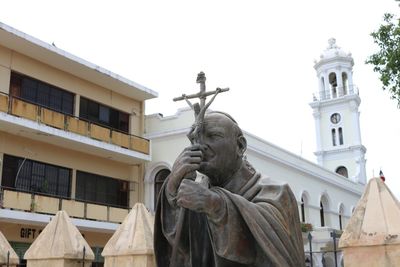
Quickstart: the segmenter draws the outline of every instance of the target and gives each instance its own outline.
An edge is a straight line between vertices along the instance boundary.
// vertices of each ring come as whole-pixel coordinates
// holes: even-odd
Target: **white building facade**
[[[341,48],[336,45],[336,41],[333,38],[329,40],[329,46],[321,55],[320,60],[315,63],[314,68],[316,69],[319,82],[319,90],[317,94],[314,94],[314,100],[310,105],[312,108],[315,121],[317,148],[315,154],[320,165],[330,170],[343,175],[353,181],[362,184],[366,183],[365,157],[366,149],[361,142],[361,135],[359,119],[359,107],[361,100],[358,94],[358,88],[353,84],[352,69],[354,62],[350,53],[345,53]]]

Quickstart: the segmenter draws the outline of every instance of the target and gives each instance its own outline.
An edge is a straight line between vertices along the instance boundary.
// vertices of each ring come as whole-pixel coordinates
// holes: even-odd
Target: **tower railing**
[[[313,93],[313,101],[321,101],[339,98],[344,97],[351,95],[359,95],[359,91],[357,86],[355,85],[348,85],[350,86],[346,86],[338,87],[339,86],[328,88],[330,89],[320,91],[315,93]]]

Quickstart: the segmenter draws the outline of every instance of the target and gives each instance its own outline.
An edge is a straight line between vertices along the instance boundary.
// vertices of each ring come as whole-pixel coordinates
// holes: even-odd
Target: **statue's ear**
[[[247,142],[246,138],[242,135],[240,135],[237,140],[238,150],[238,154],[241,158],[242,157],[247,148]]]

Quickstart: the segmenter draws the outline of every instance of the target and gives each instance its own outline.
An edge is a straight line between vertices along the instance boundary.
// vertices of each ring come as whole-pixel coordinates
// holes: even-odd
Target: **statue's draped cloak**
[[[182,209],[168,202],[165,193],[165,187],[166,181],[158,199],[156,212],[154,233],[155,237],[155,254],[158,267],[232,267],[241,266],[252,267],[283,266],[299,267],[305,264],[302,238],[300,228],[299,217],[296,199],[287,184],[278,184],[267,178],[263,178],[257,173],[238,189],[239,183],[230,182],[224,187],[211,187],[210,189],[220,195],[224,201],[224,206],[219,218],[210,218],[203,213],[199,213],[188,210],[184,212],[183,224],[177,224]],[[177,255],[175,262],[170,262],[172,250],[176,245]],[[174,240],[179,231],[181,231],[179,240]]]

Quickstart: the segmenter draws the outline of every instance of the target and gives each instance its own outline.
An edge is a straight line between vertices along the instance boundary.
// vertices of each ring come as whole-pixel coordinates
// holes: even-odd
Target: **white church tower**
[[[321,55],[319,61],[316,61],[314,67],[317,72],[319,92],[313,95],[313,102],[309,104],[313,109],[313,113],[315,121],[317,148],[315,155],[317,156],[318,164],[332,171],[349,178],[354,181],[365,185],[366,181],[365,158],[366,148],[362,145],[361,138],[359,118],[359,107],[361,100],[358,94],[358,89],[353,85],[352,69],[354,62],[350,53],[345,53],[341,48],[336,45],[336,39],[329,39],[329,46]]]

